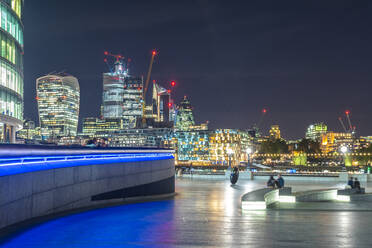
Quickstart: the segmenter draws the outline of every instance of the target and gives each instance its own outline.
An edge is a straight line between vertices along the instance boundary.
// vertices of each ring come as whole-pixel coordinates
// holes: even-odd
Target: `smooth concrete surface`
[[[275,205],[275,204],[279,202],[279,191],[280,190],[277,189],[273,190],[269,192],[264,195],[264,200],[267,208],[269,208]]]
[[[240,197],[247,192],[265,187],[265,182],[261,181],[239,180],[236,186],[231,186],[229,180],[217,179],[182,178],[176,180],[176,186],[177,196],[172,200],[128,205],[95,210],[56,219],[22,231],[9,239],[3,240],[0,244],[1,248],[32,248],[37,247],[60,248],[64,247],[73,248],[132,247],[276,247],[325,247],[329,248],[340,247],[348,248],[357,247],[371,247],[372,217],[372,211],[357,212],[348,210],[344,211],[340,203],[338,211],[328,211],[328,203],[315,203],[325,207],[320,211],[310,211],[306,209],[293,211],[279,210],[256,211],[242,212],[240,205]],[[341,188],[345,185],[332,182],[323,182],[316,184],[309,182],[288,182],[287,186],[292,187],[294,192],[327,188]],[[371,191],[372,184],[367,184],[367,191]]]
[[[68,210],[109,203],[122,201],[122,199],[117,199],[98,201],[92,201],[92,196],[102,194],[108,192],[149,184],[174,177],[174,159],[169,159],[165,160],[156,160],[120,163],[92,165],[62,168],[5,176],[0,177],[0,228],[2,228],[28,219],[56,213]]]

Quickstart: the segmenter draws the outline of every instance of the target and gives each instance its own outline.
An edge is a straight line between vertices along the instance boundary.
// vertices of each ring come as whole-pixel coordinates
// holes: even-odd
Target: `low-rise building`
[[[328,132],[322,135],[321,147],[322,153],[325,153],[338,152],[342,146],[348,147],[350,151],[351,150],[353,149],[353,137],[352,133],[344,133]]]

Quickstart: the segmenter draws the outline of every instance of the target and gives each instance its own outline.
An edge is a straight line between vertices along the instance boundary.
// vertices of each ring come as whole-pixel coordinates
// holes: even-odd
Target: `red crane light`
[[[154,56],[158,54],[157,53],[154,49],[152,52],[153,57]]]
[[[176,82],[175,81],[171,81],[171,86],[174,87],[176,86]]]
[[[105,50],[104,55],[109,55],[109,53],[110,52],[106,51]]]
[[[267,113],[267,109],[263,109],[262,112],[262,113],[266,114]]]
[[[345,112],[346,115],[349,115],[350,113],[349,109],[348,111],[347,109]]]

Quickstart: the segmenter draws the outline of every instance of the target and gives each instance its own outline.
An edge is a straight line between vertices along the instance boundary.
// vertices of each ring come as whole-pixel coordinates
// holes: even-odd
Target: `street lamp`
[[[246,169],[247,171],[250,167],[250,155],[253,151],[252,148],[248,147],[246,150],[247,156],[248,161],[247,159],[247,165]]]
[[[346,154],[348,151],[348,150],[347,146],[342,146],[341,145],[340,150],[343,155],[343,161],[344,159],[343,163],[344,162],[343,164],[344,168],[342,169],[346,170]]]
[[[340,150],[344,155],[348,152],[348,148],[346,146],[342,146],[340,149]]]
[[[229,169],[231,169],[231,157],[234,153],[234,151],[230,148],[228,148],[227,151],[228,156],[229,160],[228,163],[229,161]]]

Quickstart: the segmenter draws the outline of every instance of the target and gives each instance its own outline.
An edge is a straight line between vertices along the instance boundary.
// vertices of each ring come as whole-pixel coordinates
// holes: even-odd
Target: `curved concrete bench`
[[[284,188],[278,189],[268,188],[264,188],[252,191],[245,194],[241,197],[241,202],[243,211],[244,210],[260,210],[275,206],[275,203],[279,202],[282,196],[283,197],[290,197],[292,192],[292,190],[289,186]]]
[[[361,188],[360,191],[355,188],[351,189],[351,188],[347,189],[338,190],[338,195],[350,195],[361,194],[365,194],[365,188]]]
[[[337,189],[325,189],[321,190],[315,190],[302,192],[298,192],[295,196],[296,196],[296,201],[299,202],[315,202],[330,201],[334,201],[338,200],[337,193]]]
[[[275,189],[265,194],[264,196],[266,207],[266,208],[270,208],[275,207],[276,204],[279,203],[280,198],[279,195],[279,189]]]

